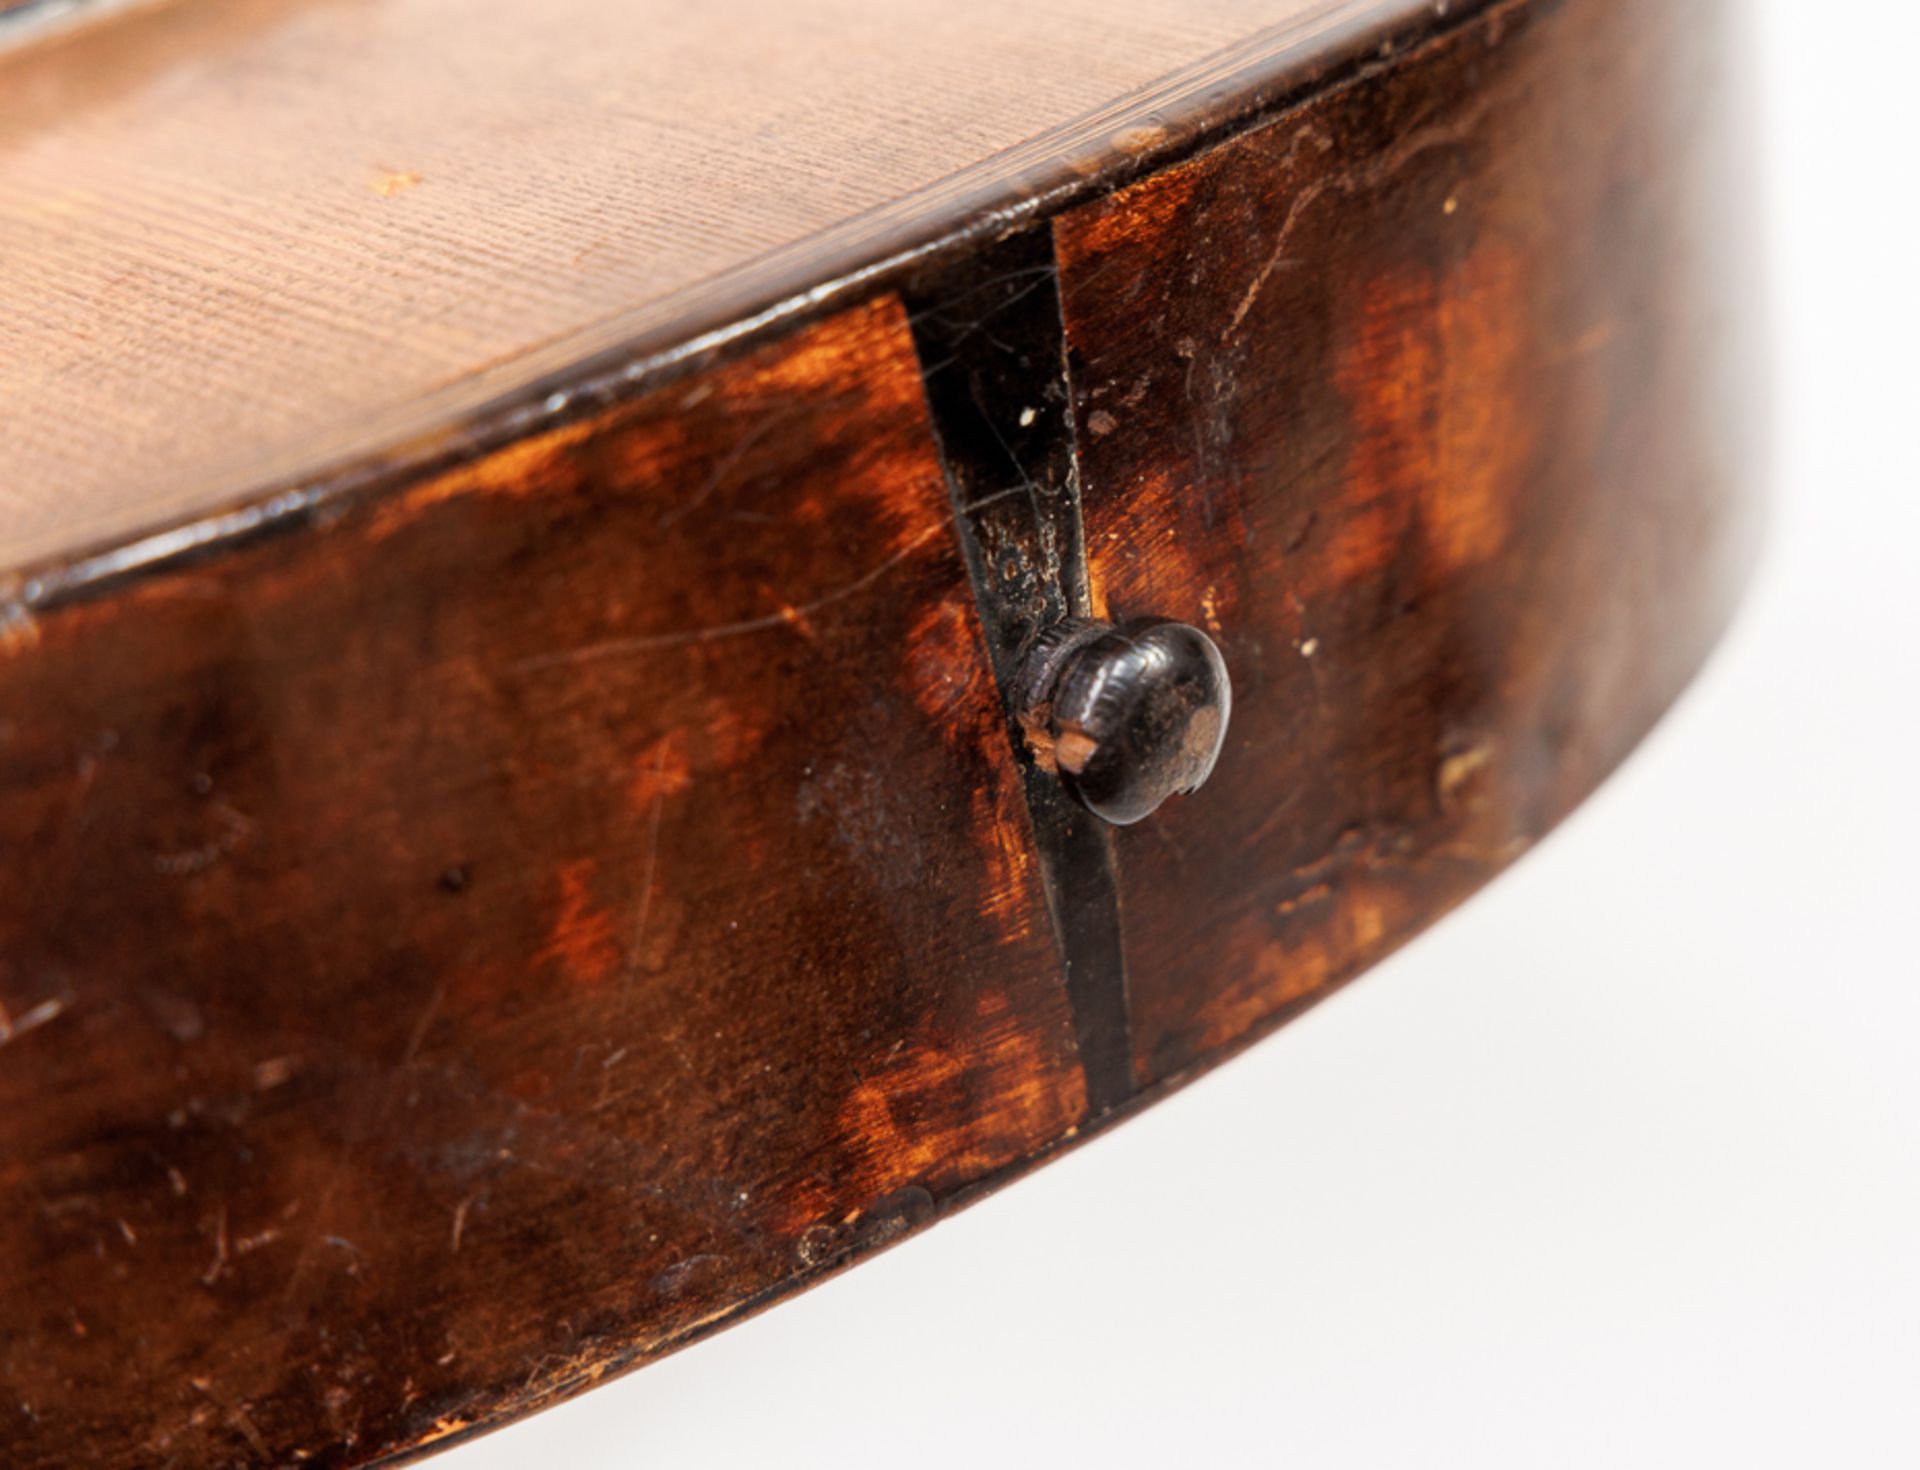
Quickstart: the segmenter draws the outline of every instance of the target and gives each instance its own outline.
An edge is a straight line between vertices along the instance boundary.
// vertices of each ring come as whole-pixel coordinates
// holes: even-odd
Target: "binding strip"
[[[1016,760],[1020,768],[1085,1076],[1090,1118],[1111,1110],[1134,1092],[1124,950],[1112,831],[1072,800],[1024,734],[1018,697],[1021,662],[1045,629],[1090,613],[1068,370],[1051,230],[1044,224],[995,241],[935,278],[914,282],[905,293],[931,415]]]

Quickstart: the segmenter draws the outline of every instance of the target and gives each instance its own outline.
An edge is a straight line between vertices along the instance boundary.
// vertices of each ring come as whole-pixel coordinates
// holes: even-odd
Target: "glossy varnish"
[[[610,381],[600,360],[527,406],[450,420],[308,493],[266,485],[235,514],[31,567],[0,607],[0,1385],[0,1461],[12,1467],[366,1463],[444,1443],[603,1380],[901,1237],[1208,1066],[1386,952],[1521,853],[1620,759],[1696,667],[1726,615],[1750,542],[1738,424],[1745,354],[1721,201],[1719,8],[1705,0],[1517,0],[1411,17],[1397,43],[1222,91],[1168,143],[1117,154],[1042,211],[1009,196],[1004,217],[1052,238],[995,244],[970,210],[929,257],[822,285],[817,303]],[[985,496],[1065,491],[1066,559],[1004,578],[1038,610],[1186,620],[1219,642],[1235,685],[1230,737],[1210,786],[1134,825],[1064,844],[1046,825],[1069,821],[1008,705],[1017,612],[996,589]],[[1020,323],[1056,392],[1030,404],[952,315],[995,248],[1015,250],[1055,306]],[[941,367],[940,345],[975,358],[979,426],[1035,417],[1005,485]],[[1108,971],[1075,981],[1074,959],[1111,951]],[[1076,883],[1090,928],[1062,920]]]
[[[1018,788],[898,304],[886,297],[729,365],[345,514],[324,539],[274,538],[48,620],[9,681],[1,839],[22,862],[4,917],[8,1151],[32,1206],[4,1226],[14,1277],[5,1370],[26,1429],[58,1417],[60,1441],[194,1460],[210,1441],[371,1451],[469,1423],[477,1381],[521,1404],[582,1382],[932,1212],[936,1202],[1052,1144],[1082,1120],[1082,1084]]]
[[[1217,779],[1230,796],[1170,805],[1121,861],[1137,1081],[1161,1080],[1377,958],[1523,852],[1619,761],[1699,665],[1746,564],[1739,424],[1756,409],[1738,373],[1752,341],[1723,192],[1732,169],[1723,37],[1659,2],[1504,7],[1421,53],[1057,221],[1093,600],[1101,616],[1199,615],[1228,653],[1236,711]]]

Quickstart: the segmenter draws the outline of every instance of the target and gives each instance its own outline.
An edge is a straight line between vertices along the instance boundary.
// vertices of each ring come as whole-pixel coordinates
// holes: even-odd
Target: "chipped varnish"
[[[1064,973],[1027,749],[996,687],[1005,621],[976,597],[898,275],[790,281],[826,301],[608,387],[604,362],[570,367],[547,412],[446,419],[309,495],[262,487],[234,511],[0,584],[0,1316],[0,1463],[16,1468],[371,1463],[445,1445],[636,1366],[909,1234],[1231,1053],[1404,941],[1527,849],[1622,758],[1696,667],[1725,618],[1750,548],[1736,237],[1723,217],[1721,9],[1711,0],[1507,0],[1406,8],[1396,44],[1219,92],[1206,119],[1135,128],[1021,227],[1051,229],[1067,377],[1044,463],[1076,455],[1086,561],[1045,572],[1099,615],[1180,617],[1219,640],[1236,683],[1228,745],[1210,787],[1111,837],[1108,903],[1130,990],[1114,1052],[1089,1090],[1086,1015]],[[374,154],[337,179],[358,210],[428,210],[447,179],[413,155]],[[954,212],[925,278],[963,278],[982,212]]]

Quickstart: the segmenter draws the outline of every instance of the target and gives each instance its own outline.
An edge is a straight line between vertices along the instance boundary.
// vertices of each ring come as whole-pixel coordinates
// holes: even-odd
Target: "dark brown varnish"
[[[322,532],[268,539],[47,618],[6,664],[0,843],[17,858],[0,915],[0,998],[14,1031],[0,1052],[5,1165],[5,1463],[188,1464],[307,1448],[339,1463],[400,1450],[577,1389],[845,1256],[926,1221],[940,1202],[1051,1146],[1081,1121],[1084,1092],[1019,790],[898,302],[886,297],[723,367],[350,511]]]
[[[1727,271],[1719,7],[1710,0],[1512,0],[1453,15],[1270,115],[1220,108],[1212,144],[1038,221],[1016,247],[968,235],[812,320],[787,321],[516,430],[448,424],[441,453],[371,465],[340,493],[290,501],[153,560],[44,567],[0,617],[0,1462],[11,1467],[370,1463],[453,1441],[644,1362],[910,1232],[1221,1058],[1405,940],[1523,851],[1622,758],[1696,667],[1724,620],[1750,549],[1737,279]],[[992,458],[954,435],[967,410],[933,369],[973,353],[988,427],[1022,406],[962,321],[927,318],[999,247],[1038,267],[1069,369],[1028,469],[1075,492],[1085,559],[1013,570],[1061,608],[1192,621],[1221,643],[1236,683],[1228,746],[1210,786],[1101,841],[1119,1008],[1091,1030],[1069,969],[1044,792],[1001,695],[1016,629],[988,591]]]
[[[1616,1],[1505,7],[1408,58],[1057,222],[1095,613],[1116,619],[1161,613],[1205,624],[1233,668],[1235,712],[1212,792],[1168,807],[1120,852],[1137,1081],[1174,1076],[1379,958],[1526,850],[1617,764],[1678,692],[1713,642],[1749,555],[1740,423],[1726,396],[1741,384],[1745,300],[1723,250],[1728,76],[1705,7]]]
[[[930,413],[953,496],[955,533],[966,554],[1015,759],[1021,771],[1035,853],[1043,876],[1091,1114],[1100,1114],[1124,1102],[1132,1090],[1124,946],[1116,885],[1112,833],[1069,795],[1027,735],[1021,676],[1024,661],[1046,630],[1086,614],[1090,604],[1073,441],[1073,416],[1051,227],[1025,229],[970,253],[957,265],[912,285],[907,293]]]

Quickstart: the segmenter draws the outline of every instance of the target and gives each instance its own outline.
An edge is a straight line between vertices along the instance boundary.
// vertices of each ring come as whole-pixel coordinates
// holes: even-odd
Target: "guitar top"
[[[741,0],[691,7],[554,0],[534,15],[513,0],[387,0],[371,6],[196,0],[100,9],[81,0],[0,54],[0,396],[10,418],[0,449],[0,567],[156,528],[391,448],[549,373],[564,375],[598,349],[667,353],[821,285],[930,243],[989,212],[1023,208],[1114,156],[1168,144],[1159,114],[1203,107],[1208,90],[1275,49],[1427,7],[1237,0],[1197,7],[1180,0],[863,4]]]

